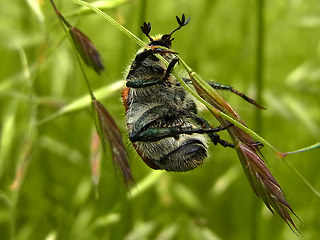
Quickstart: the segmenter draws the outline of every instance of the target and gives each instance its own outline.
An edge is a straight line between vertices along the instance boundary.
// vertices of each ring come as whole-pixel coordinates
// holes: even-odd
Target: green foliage
[[[49,1],[4,1],[1,6],[0,25],[1,41],[0,103],[0,239],[251,239],[299,239],[279,217],[273,217],[251,190],[235,151],[217,146],[210,146],[210,156],[201,167],[186,173],[170,173],[151,170],[139,158],[128,141],[125,128],[124,111],[120,101],[121,79],[138,46],[99,15],[84,10],[70,1],[56,1],[57,6],[64,16],[91,39],[100,53],[107,70],[98,77],[92,69],[85,69],[96,96],[106,107],[115,119],[123,134],[137,187],[128,193],[120,174],[114,168],[111,159],[102,159],[99,186],[93,183],[90,163],[94,124],[87,88],[73,51],[63,32]],[[264,7],[265,19],[261,93],[263,102],[258,102],[266,107],[267,111],[256,109],[238,97],[228,93],[221,93],[250,127],[259,126],[257,132],[281,151],[287,152],[319,142],[320,127],[320,75],[318,67],[320,62],[319,31],[320,24],[318,0],[303,1],[266,1]],[[211,1],[207,0],[191,1],[180,0],[176,1],[115,1],[98,2],[102,8],[140,38],[144,39],[139,29],[143,21],[151,21],[153,34],[170,32],[176,25],[175,15],[191,17],[191,22],[174,36],[173,48],[202,78],[228,84],[254,98],[256,94],[257,5],[255,1]],[[319,200],[287,166],[268,152],[263,152],[290,204],[303,223],[295,222],[305,239],[320,239]],[[320,189],[319,167],[319,149],[286,157],[316,189]],[[256,111],[262,111],[260,120],[257,124]],[[201,115],[212,118],[207,112],[203,111]]]

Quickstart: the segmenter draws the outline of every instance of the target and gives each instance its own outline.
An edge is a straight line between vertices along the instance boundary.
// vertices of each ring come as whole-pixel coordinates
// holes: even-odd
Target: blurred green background
[[[128,141],[125,127],[124,110],[120,98],[120,91],[123,85],[123,75],[135,54],[137,45],[97,14],[79,13],[80,7],[69,1],[56,0],[57,7],[69,21],[90,37],[102,55],[106,70],[99,78],[91,69],[85,69],[94,89],[103,89],[97,95],[118,123],[128,150],[130,163],[137,186],[129,194],[120,175],[113,167],[111,159],[102,159],[99,186],[93,184],[90,164],[92,139],[94,128],[89,99],[81,100],[88,92],[73,51],[48,0],[27,0],[23,1],[1,1],[0,18],[0,67],[0,239],[125,239],[129,240],[146,239],[320,239],[319,197],[309,190],[289,167],[271,154],[264,151],[269,166],[286,194],[290,204],[301,220],[294,219],[303,236],[296,236],[280,218],[272,215],[252,191],[243,172],[235,151],[217,146],[210,145],[210,156],[201,167],[186,173],[170,173],[150,170],[139,158]],[[242,117],[248,125],[281,151],[290,151],[319,142],[320,104],[320,6],[318,1],[285,0],[267,1],[261,7],[261,1],[247,0],[214,1],[206,0],[191,1],[183,0],[141,1],[109,0],[102,4],[111,8],[104,10],[131,31],[145,40],[140,31],[140,25],[145,21],[152,22],[152,34],[167,33],[177,26],[175,16],[183,13],[191,17],[191,22],[174,36],[173,49],[197,72],[204,78],[228,84],[254,98],[261,93],[260,103],[269,110],[258,110],[238,97],[226,92],[221,93]],[[320,190],[320,153],[318,149],[286,158],[315,188]],[[60,110],[72,103],[76,108],[67,108],[68,114],[59,114]],[[42,124],[37,123],[56,114],[56,118]],[[259,27],[258,20],[264,12],[263,25]],[[200,114],[212,118],[204,109]]]

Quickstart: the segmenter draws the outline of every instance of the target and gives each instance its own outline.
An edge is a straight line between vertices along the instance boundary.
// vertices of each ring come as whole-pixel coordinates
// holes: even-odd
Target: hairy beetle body
[[[152,86],[141,88],[127,88],[123,90],[122,95],[126,110],[127,127],[130,139],[140,156],[146,163],[150,167],[154,169],[164,169],[170,171],[186,171],[194,168],[201,164],[207,155],[206,152],[207,146],[205,138],[202,134],[195,133],[191,134],[179,134],[174,137],[168,137],[155,141],[156,137],[152,137],[147,141],[135,141],[135,134],[147,129],[147,130],[172,127],[185,128],[183,127],[193,128],[195,127],[189,116],[191,113],[196,114],[196,106],[194,102],[186,92],[182,86],[179,86],[176,79],[170,76],[166,82]],[[166,68],[151,56],[142,63],[144,70],[132,71],[131,70],[126,80],[137,81],[147,77],[143,73],[154,73],[150,76],[160,78],[164,77]],[[159,65],[163,69],[162,74],[155,74],[158,70]],[[132,67],[136,66],[137,62],[133,62]],[[172,56],[166,57],[170,59]]]
[[[171,70],[178,61],[173,52],[162,47],[169,49],[173,40],[171,37],[173,33],[188,23],[190,19],[185,20],[184,14],[181,19],[177,17],[179,27],[170,33],[154,39],[149,36],[151,24],[146,22],[141,28],[143,32],[150,40],[149,47],[143,48],[136,56],[130,67],[129,72],[126,78],[127,82],[127,87],[122,92],[122,97],[125,107],[128,132],[131,141],[140,156],[148,166],[154,169],[163,169],[169,171],[188,171],[202,164],[207,155],[207,145],[205,136],[202,134],[206,133],[215,144],[219,143],[225,146],[233,147],[233,145],[228,143],[220,138],[215,132],[223,130],[227,127],[222,127],[212,128],[207,121],[197,115],[197,110],[196,105],[192,98],[171,74]],[[170,63],[168,67],[158,59],[155,54],[159,54]]]

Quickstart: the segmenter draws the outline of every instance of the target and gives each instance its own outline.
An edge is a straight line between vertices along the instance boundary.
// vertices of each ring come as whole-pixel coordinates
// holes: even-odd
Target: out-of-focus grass
[[[87,107],[83,96],[88,92],[70,46],[48,1],[6,1],[2,3],[0,19],[0,54],[1,58],[0,91],[0,239],[220,239],[298,239],[278,217],[273,217],[254,195],[243,173],[234,150],[210,146],[210,156],[202,167],[187,173],[153,172],[138,157],[126,137],[124,114],[120,99],[120,91],[110,87],[120,79],[135,53],[136,45],[96,14],[73,15],[79,8],[68,1],[56,1],[57,6],[65,16],[70,16],[69,21],[90,37],[102,55],[107,71],[99,78],[90,70],[86,71],[94,89],[106,89],[96,94],[107,107],[123,131],[137,187],[128,194],[120,175],[116,174],[110,159],[103,159],[97,200],[91,180],[90,152],[93,124],[89,101]],[[265,4],[265,35],[263,105],[269,109],[262,112],[261,135],[282,151],[290,151],[319,141],[320,106],[319,97],[320,88],[319,57],[319,10],[317,0],[304,1],[270,1]],[[151,21],[153,34],[170,32],[176,25],[175,16],[184,13],[192,18],[190,24],[184,29],[176,33],[173,47],[202,77],[229,84],[251,96],[255,97],[256,35],[256,20],[257,7],[254,1],[166,1],[129,1],[106,11],[138,36],[141,21]],[[297,224],[305,239],[315,239],[320,238],[319,201],[285,165],[266,153],[268,163],[302,222]],[[315,187],[319,189],[319,151],[315,150],[287,158]],[[254,108],[237,97],[227,93],[222,93],[250,127],[254,126]],[[67,113],[41,125],[36,124],[60,111]],[[251,208],[255,202],[257,214],[253,217]]]

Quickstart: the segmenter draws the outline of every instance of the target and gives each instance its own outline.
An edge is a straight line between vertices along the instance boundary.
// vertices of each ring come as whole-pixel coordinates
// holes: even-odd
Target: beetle
[[[173,33],[188,24],[190,18],[186,19],[184,13],[181,18],[175,17],[179,26],[170,33],[153,39],[149,34],[151,30],[151,24],[145,22],[141,28],[142,31],[150,41],[147,47],[140,49],[134,59],[131,65],[126,78],[126,88],[122,90],[122,99],[125,107],[127,126],[129,138],[137,152],[145,163],[151,168],[179,172],[188,171],[193,169],[202,164],[207,155],[208,146],[206,134],[215,145],[219,144],[225,147],[234,148],[234,145],[220,138],[217,132],[224,130],[233,124],[221,125],[217,127],[213,127],[203,118],[198,116],[196,104],[191,96],[171,73],[178,60],[175,55],[178,54],[170,50],[171,46]],[[240,96],[247,101],[259,107],[260,107],[255,101],[229,86],[214,82],[210,82],[211,86],[216,89],[228,90]],[[161,62],[156,54],[161,55],[165,60],[169,62],[168,66]],[[190,83],[190,79],[184,79],[185,82]]]

